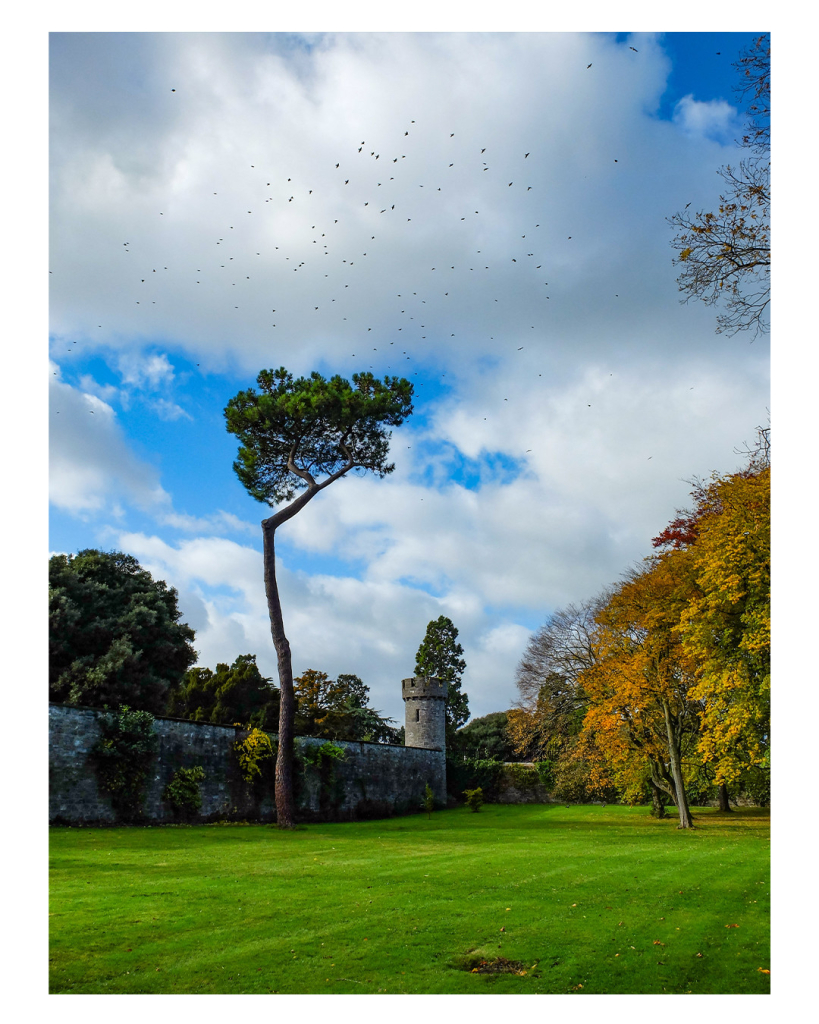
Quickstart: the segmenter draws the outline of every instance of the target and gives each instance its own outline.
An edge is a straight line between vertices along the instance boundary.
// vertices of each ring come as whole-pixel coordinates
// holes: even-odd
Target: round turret
[[[446,722],[446,714],[447,682],[434,677],[415,676],[402,680],[402,696],[405,703],[405,746],[432,749],[445,750],[446,738],[445,726]]]

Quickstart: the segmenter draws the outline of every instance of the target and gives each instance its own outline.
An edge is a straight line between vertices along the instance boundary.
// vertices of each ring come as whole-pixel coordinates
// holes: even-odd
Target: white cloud
[[[698,101],[690,94],[683,97],[677,104],[674,111],[674,120],[685,132],[724,142],[731,142],[739,131],[740,123],[737,109],[724,100]]]
[[[666,248],[662,268],[645,239],[668,212],[678,182],[685,194],[713,189],[713,171],[699,166],[704,144],[644,115],[661,95],[669,63],[650,34],[636,41],[640,57],[602,34],[395,34],[323,35],[309,55],[288,50],[279,37],[184,34],[134,39],[146,80],[143,102],[113,101],[122,85],[110,62],[122,41],[84,35],[57,44],[55,84],[82,64],[82,102],[69,103],[70,91],[54,95],[55,196],[53,284],[55,332],[121,349],[126,381],[155,388],[171,375],[164,355],[134,364],[134,338],[165,337],[213,370],[240,365],[250,372],[279,358],[300,373],[327,359],[346,369],[372,350],[367,335],[411,345],[412,358],[457,363],[465,355],[502,355],[531,331],[582,334],[586,348],[610,345],[612,318],[634,309],[661,276],[673,294],[673,276]],[[71,242],[93,212],[96,229],[80,254]],[[606,279],[592,284],[588,274],[607,250],[613,254]],[[608,297],[623,291],[619,314]]]
[[[233,514],[222,510],[218,510],[211,515],[204,517],[199,517],[177,512],[158,512],[156,518],[161,523],[189,533],[197,532],[218,533],[232,532],[249,533],[255,536],[259,535],[259,526],[242,520]]]
[[[183,418],[193,421],[193,417],[179,405],[167,399],[157,399],[150,403],[151,407],[155,410],[160,418],[167,421],[174,421]]]
[[[89,374],[82,374],[78,379],[78,383],[79,389],[89,394],[94,395],[109,404],[115,401],[121,401],[123,396],[121,390],[112,385],[102,385]]]
[[[501,373],[489,384],[479,379],[438,404],[430,426],[414,432],[410,421],[394,440],[395,452],[407,451],[404,441],[412,441],[411,459],[385,480],[349,477],[331,486],[281,529],[281,536],[298,549],[364,562],[367,580],[407,580],[438,593],[460,588],[483,604],[549,611],[553,606],[591,596],[651,550],[650,541],[688,500],[690,478],[720,467],[731,469],[742,461],[732,450],[765,417],[755,398],[768,373],[764,358],[752,363],[759,378],[737,383],[733,360],[727,352],[723,361],[710,366],[681,360],[677,367],[616,364],[581,368],[574,379],[555,385],[548,381],[516,397],[515,408],[493,416],[491,424],[482,415],[513,383]],[[511,480],[489,482],[474,491],[448,479],[431,486],[418,482],[428,460],[436,459],[438,437],[476,461],[496,452],[517,461],[522,472]],[[720,405],[720,419],[714,420],[714,405]]]
[[[133,506],[153,516],[158,523],[188,532],[201,531],[221,533],[258,533],[258,526],[244,521],[234,514],[220,509],[205,517],[197,517],[175,511],[170,495],[161,484],[158,470],[135,455],[118,421],[115,410],[94,391],[116,398],[121,394],[117,389],[100,388],[88,374],[81,377],[82,388],[74,387],[63,380],[58,364],[50,363],[50,501],[57,509],[86,518],[92,516],[98,521],[107,516],[118,522],[126,519],[126,506]]]
[[[165,353],[151,353],[145,354],[139,351],[127,351],[119,354],[117,362],[123,383],[141,389],[156,390],[170,383],[174,376],[174,369]]]
[[[459,628],[467,665],[462,687],[470,696],[473,717],[509,706],[514,698],[513,674],[529,632],[515,623],[498,626],[488,620],[475,596],[464,590],[438,598],[399,582],[306,574],[292,571],[282,557],[277,559],[277,574],[287,635],[291,645],[294,671],[297,675],[311,667],[327,671],[331,676],[344,672],[359,673],[370,688],[373,705],[403,723],[400,680],[413,672],[415,655],[429,621],[445,613]],[[171,545],[156,536],[120,532],[117,545],[135,555],[145,568],[177,589],[183,616],[197,631],[195,645],[200,654],[199,663],[214,667],[217,661],[230,661],[241,653],[255,653],[263,673],[278,679],[264,589],[262,553],[223,538],[201,537]]]
[[[117,498],[127,497],[129,501],[143,509],[160,507],[170,502],[169,496],[160,485],[158,472],[132,453],[118,424],[113,408],[97,396],[75,388],[61,380],[55,364],[51,364],[50,407],[50,500],[56,507],[77,514],[99,512],[107,508],[114,513]]]

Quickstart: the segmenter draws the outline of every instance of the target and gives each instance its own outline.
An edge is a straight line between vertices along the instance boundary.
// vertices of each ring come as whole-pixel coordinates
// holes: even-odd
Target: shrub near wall
[[[447,756],[446,762],[447,774],[447,791],[449,796],[460,802],[464,801],[464,791],[481,788],[486,801],[494,802],[497,784],[503,771],[503,762],[487,759],[452,756]]]

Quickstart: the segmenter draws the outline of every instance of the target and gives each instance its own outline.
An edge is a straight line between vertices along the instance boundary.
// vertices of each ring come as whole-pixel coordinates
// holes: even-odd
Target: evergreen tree
[[[464,648],[457,642],[458,630],[448,617],[440,616],[437,620],[433,620],[428,624],[425,636],[416,655],[415,674],[419,676],[429,676],[438,678],[448,683],[448,692],[446,712],[446,726],[448,740],[469,718],[468,694],[461,692],[461,677],[466,667],[466,663],[462,657]]]
[[[275,569],[275,532],[324,489],[349,473],[372,472],[381,479],[395,469],[388,461],[390,435],[389,426],[399,426],[412,412],[412,384],[404,378],[385,377],[383,383],[367,372],[352,375],[352,383],[337,375],[326,381],[317,371],[296,380],[284,367],[263,371],[257,376],[258,391],[250,388],[232,397],[225,410],[227,431],[239,438],[240,446],[234,469],[251,497],[273,508],[288,503],[262,521],[265,587],[273,642],[277,653],[280,696],[279,739],[276,767],[276,804],[278,825],[283,828],[295,827],[293,776],[295,702],[290,645],[286,635]]]
[[[74,555],[56,554],[49,560],[49,698],[55,702],[94,707],[128,705],[131,709],[163,715],[169,687],[177,685],[196,658],[193,629],[180,620],[176,591],[161,580],[154,580],[132,555],[88,549]]]
[[[172,689],[169,697],[167,713],[173,717],[229,725],[237,723],[257,727],[267,732],[276,732],[278,728],[279,692],[271,683],[270,679],[262,676],[256,664],[256,655],[238,655],[231,666],[224,663],[217,664],[215,672],[205,667],[198,666],[188,671],[179,686]]]

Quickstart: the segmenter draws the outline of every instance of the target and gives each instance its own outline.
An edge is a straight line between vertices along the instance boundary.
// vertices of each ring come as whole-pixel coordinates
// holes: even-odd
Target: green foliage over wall
[[[449,794],[460,800],[465,789],[470,788],[481,788],[488,798],[495,793],[498,782],[504,770],[503,762],[486,759],[477,759],[447,756],[447,787]]]
[[[49,561],[49,698],[52,702],[97,707],[126,705],[158,715],[164,714],[168,689],[179,682],[197,656],[192,644],[195,632],[180,620],[176,591],[153,577],[129,554],[86,549],[75,555],[54,555]]]
[[[343,800],[343,788],[339,784],[336,769],[337,763],[346,760],[346,752],[343,747],[329,741],[321,744],[301,744],[299,758],[302,764],[302,771],[305,776],[311,769],[319,773],[319,808],[325,812]]]
[[[379,712],[368,706],[369,687],[355,674],[340,674],[334,681],[323,671],[309,669],[294,680],[294,691],[297,707],[294,726],[297,735],[339,740],[397,744],[398,731],[391,725],[392,719],[382,717]]]
[[[472,720],[466,725],[456,731],[448,740],[448,747],[453,754],[460,754],[472,758],[482,758],[509,762],[518,760],[508,732],[507,712],[496,712]]]
[[[191,818],[201,809],[202,801],[199,783],[205,778],[205,771],[200,765],[189,768],[180,768],[175,772],[163,793],[163,799],[170,804],[177,816],[185,820]]]
[[[138,820],[141,816],[145,784],[155,754],[157,739],[154,729],[154,717],[150,712],[131,709],[123,704],[117,712],[111,712],[99,717],[100,737],[89,755],[93,765],[100,788],[110,796],[112,806],[119,820],[126,822]]]
[[[554,765],[553,761],[547,759],[541,761],[535,762],[535,768],[537,772],[540,784],[548,790],[552,789],[554,784],[553,771]]]
[[[229,667],[225,662],[217,664],[215,672],[206,667],[198,666],[189,670],[182,681],[170,691],[167,708],[168,716],[226,725],[240,724],[272,733],[277,733],[280,697],[279,690],[258,670],[255,654],[239,655]]]
[[[504,764],[503,777],[518,790],[535,789],[540,783],[540,776],[535,766],[531,764],[519,763]]]

